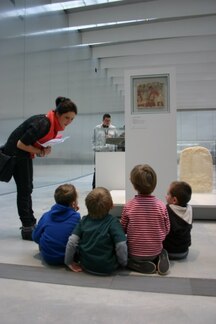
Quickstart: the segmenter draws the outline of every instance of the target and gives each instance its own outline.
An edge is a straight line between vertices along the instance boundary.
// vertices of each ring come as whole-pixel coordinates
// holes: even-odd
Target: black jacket
[[[24,151],[17,148],[17,144],[18,140],[20,140],[26,145],[32,145],[36,142],[41,138],[45,136],[49,131],[50,127],[50,120],[43,114],[39,115],[35,115],[27,119],[14,130],[10,135],[7,141],[4,146],[3,150],[5,154],[12,156],[17,156],[28,157],[29,153]]]
[[[167,253],[181,253],[186,252],[191,244],[191,240],[192,218],[192,208],[189,204],[187,207],[183,207],[172,205],[171,204],[172,208],[168,205],[167,204],[167,208],[170,220],[170,231],[166,237],[163,243],[163,247],[169,252]]]

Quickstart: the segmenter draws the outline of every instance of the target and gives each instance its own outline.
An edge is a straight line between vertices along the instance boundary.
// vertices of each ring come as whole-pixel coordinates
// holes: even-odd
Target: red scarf
[[[41,138],[37,141],[42,144],[52,139],[56,138],[58,131],[61,131],[65,128],[62,128],[56,116],[56,114],[54,110],[52,110],[48,112],[46,116],[47,116],[50,121],[51,124],[49,132],[42,138]]]
[[[34,144],[35,147],[41,148],[43,147],[39,144],[47,143],[46,142],[57,137],[58,133],[58,131],[61,131],[65,128],[62,128],[56,116],[56,114],[54,110],[52,110],[48,112],[46,116],[50,121],[50,128],[47,134],[43,137],[38,140],[39,141]]]

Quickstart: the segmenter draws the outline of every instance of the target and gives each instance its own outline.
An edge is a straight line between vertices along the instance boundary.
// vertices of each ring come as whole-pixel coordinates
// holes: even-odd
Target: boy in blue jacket
[[[73,185],[69,184],[63,184],[58,187],[55,191],[54,196],[56,204],[53,205],[49,211],[43,214],[34,230],[33,229],[32,238],[39,246],[40,251],[41,255],[45,262],[51,265],[64,265],[65,250],[67,242],[69,237],[72,233],[75,227],[80,221],[81,217],[79,212],[77,212],[79,208],[77,200],[78,196],[76,189]]]

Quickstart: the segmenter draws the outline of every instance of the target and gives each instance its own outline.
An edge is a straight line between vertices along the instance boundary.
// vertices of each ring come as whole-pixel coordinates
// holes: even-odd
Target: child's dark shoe
[[[129,259],[127,267],[138,272],[148,274],[152,274],[156,272],[156,266],[153,262],[149,261],[145,261],[137,262],[134,261]]]
[[[162,249],[160,256],[159,254],[159,259],[157,267],[158,273],[161,275],[166,275],[168,272],[170,263],[169,265],[169,259],[167,251],[164,249]]]

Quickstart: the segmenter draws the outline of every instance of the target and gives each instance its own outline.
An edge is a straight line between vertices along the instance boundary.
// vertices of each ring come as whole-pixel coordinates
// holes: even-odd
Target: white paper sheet
[[[70,137],[71,136],[65,136],[67,137],[62,138],[64,137],[60,138],[55,138],[42,144],[43,143],[38,142],[40,145],[44,147],[51,146],[62,143]]]

